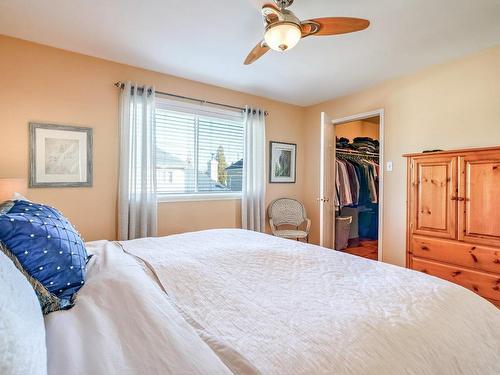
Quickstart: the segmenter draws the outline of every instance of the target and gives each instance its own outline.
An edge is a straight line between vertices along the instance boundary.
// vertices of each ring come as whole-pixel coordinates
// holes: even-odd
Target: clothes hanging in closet
[[[378,186],[379,166],[375,161],[356,156],[342,155],[338,155],[336,159],[336,168],[335,183],[336,187],[335,204],[337,210],[346,206],[355,206],[364,205],[370,203],[374,204],[378,203]]]

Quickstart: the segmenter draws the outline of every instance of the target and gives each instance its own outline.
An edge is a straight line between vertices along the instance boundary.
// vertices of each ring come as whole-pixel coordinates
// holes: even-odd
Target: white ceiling
[[[329,16],[350,16],[369,19],[372,23],[370,29],[354,34],[332,37],[306,38],[294,49],[285,53],[271,51],[253,65],[244,66],[243,61],[250,49],[262,38],[263,30],[259,9],[265,1],[253,0],[70,0],[0,0],[0,33],[65,49],[250,93],[300,105],[309,105],[353,92],[387,79],[409,73],[426,66],[446,61],[500,43],[500,0],[296,0],[291,9],[302,19]]]

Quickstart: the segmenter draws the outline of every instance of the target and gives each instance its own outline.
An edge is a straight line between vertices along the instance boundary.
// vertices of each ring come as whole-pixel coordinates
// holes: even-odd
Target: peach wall
[[[383,251],[383,260],[395,264],[404,265],[405,255],[405,204],[406,172],[405,161],[401,155],[405,153],[419,152],[425,149],[447,149],[482,146],[500,145],[500,46],[446,64],[432,67],[413,75],[386,82],[358,93],[316,105],[306,110],[306,141],[307,165],[319,165],[320,112],[325,111],[333,119],[366,112],[381,108],[385,108],[385,161],[393,161],[393,172],[385,172]],[[315,199],[318,193],[319,168],[306,168],[304,177],[306,206],[314,223],[318,223],[319,207]],[[313,225],[312,239],[317,242],[319,235],[319,225]]]
[[[268,185],[267,201],[282,196],[302,198],[304,176],[303,108],[222,88],[99,59],[7,37],[0,35],[0,71],[2,88],[0,92],[0,125],[1,129],[0,146],[2,153],[0,160],[0,178],[27,177],[28,165],[28,122],[32,121],[87,126],[94,128],[94,184],[93,188],[31,189],[27,194],[34,200],[51,204],[59,208],[71,219],[87,240],[102,239],[114,239],[116,235],[116,217],[118,150],[118,91],[112,84],[120,80],[131,80],[141,83],[154,84],[158,90],[239,106],[249,105],[267,109],[270,113],[267,119],[267,139],[298,144],[297,184]],[[241,226],[239,200],[193,202],[161,203],[159,207],[159,232],[163,235],[193,230],[220,227],[237,227]]]

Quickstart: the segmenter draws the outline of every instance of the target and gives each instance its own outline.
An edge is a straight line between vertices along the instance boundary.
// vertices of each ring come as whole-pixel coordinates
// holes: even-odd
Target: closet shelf
[[[379,155],[378,153],[366,152],[357,151],[346,149],[338,149],[337,147],[336,152],[336,153],[340,153],[352,155],[358,155],[372,157],[379,157]]]

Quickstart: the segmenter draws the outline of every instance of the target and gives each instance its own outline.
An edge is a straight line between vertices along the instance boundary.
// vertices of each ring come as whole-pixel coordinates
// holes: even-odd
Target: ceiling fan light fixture
[[[345,34],[360,31],[366,29],[370,24],[369,20],[349,17],[326,17],[310,19],[302,21],[290,10],[286,9],[293,3],[293,0],[274,0],[274,4],[267,3],[262,6],[261,13],[265,27],[264,40],[259,41],[257,45],[251,50],[244,61],[244,65],[249,65],[255,62],[270,50],[281,52],[294,48],[302,38],[306,38],[314,36],[321,36]]]
[[[280,23],[273,24],[268,27],[265,33],[264,38],[267,45],[272,49],[281,52],[291,49],[297,45],[301,38],[302,34],[300,27],[296,24],[291,22],[278,22]]]

